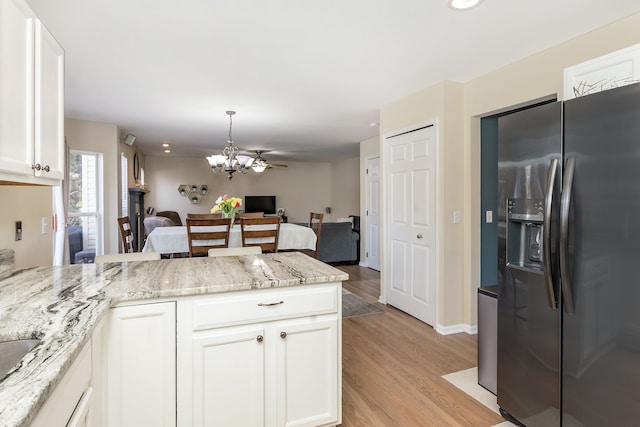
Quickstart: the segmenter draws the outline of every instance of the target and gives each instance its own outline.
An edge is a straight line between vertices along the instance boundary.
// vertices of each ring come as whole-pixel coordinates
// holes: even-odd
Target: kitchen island
[[[212,298],[218,294],[226,296],[249,295],[259,290],[266,290],[265,295],[277,288],[288,288],[304,291],[328,284],[337,287],[348,278],[347,274],[301,253],[293,252],[250,256],[163,260],[157,261],[74,265],[61,267],[41,267],[3,273],[0,277],[0,341],[35,338],[41,342],[22,359],[21,363],[0,382],[0,426],[28,426],[91,339],[97,325],[106,320],[111,307],[129,305],[150,300],[166,301],[171,300],[178,301],[180,307],[189,307],[195,297]],[[341,293],[337,292],[336,308],[340,308]],[[178,313],[178,319],[186,317],[184,313]],[[182,299],[188,299],[188,303],[182,304]]]

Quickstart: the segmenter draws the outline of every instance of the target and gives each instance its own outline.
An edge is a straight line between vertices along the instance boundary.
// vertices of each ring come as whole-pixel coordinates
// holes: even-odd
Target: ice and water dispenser
[[[507,265],[518,268],[530,269],[539,271],[543,271],[543,232],[544,210],[544,199],[539,199],[531,198],[527,199],[521,198],[515,198],[507,200]]]

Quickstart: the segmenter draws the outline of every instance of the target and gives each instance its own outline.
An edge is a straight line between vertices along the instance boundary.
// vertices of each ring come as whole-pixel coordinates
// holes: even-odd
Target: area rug
[[[499,408],[496,400],[496,396],[478,384],[477,367],[476,367],[444,375],[443,378],[491,410],[498,414],[499,414]],[[503,422],[492,427],[511,427],[515,425],[507,421]]]
[[[342,303],[342,317],[345,318],[355,317],[382,313],[385,311],[378,307],[365,301],[347,290],[343,288]]]

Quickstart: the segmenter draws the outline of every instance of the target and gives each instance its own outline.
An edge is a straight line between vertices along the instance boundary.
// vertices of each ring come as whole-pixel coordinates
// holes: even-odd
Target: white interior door
[[[435,216],[436,186],[436,133],[434,124],[385,138],[386,212],[387,238],[385,246],[385,277],[387,302],[430,325],[435,326],[436,288],[435,272],[436,260],[436,227]]]
[[[373,269],[380,271],[380,157],[367,159],[366,172],[367,170],[366,179],[366,226],[366,266]]]

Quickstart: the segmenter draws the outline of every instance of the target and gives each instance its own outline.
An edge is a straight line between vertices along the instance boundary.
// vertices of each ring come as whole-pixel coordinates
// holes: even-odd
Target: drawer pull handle
[[[270,303],[258,303],[258,306],[265,307],[274,306],[279,305],[284,303],[284,301],[280,300],[282,301]]]
[[[280,337],[283,339],[286,338],[287,334],[287,333],[283,331],[283,332],[280,333]]]
[[[258,335],[256,339],[257,339],[257,342],[261,342],[263,341],[263,337],[262,335]]]

